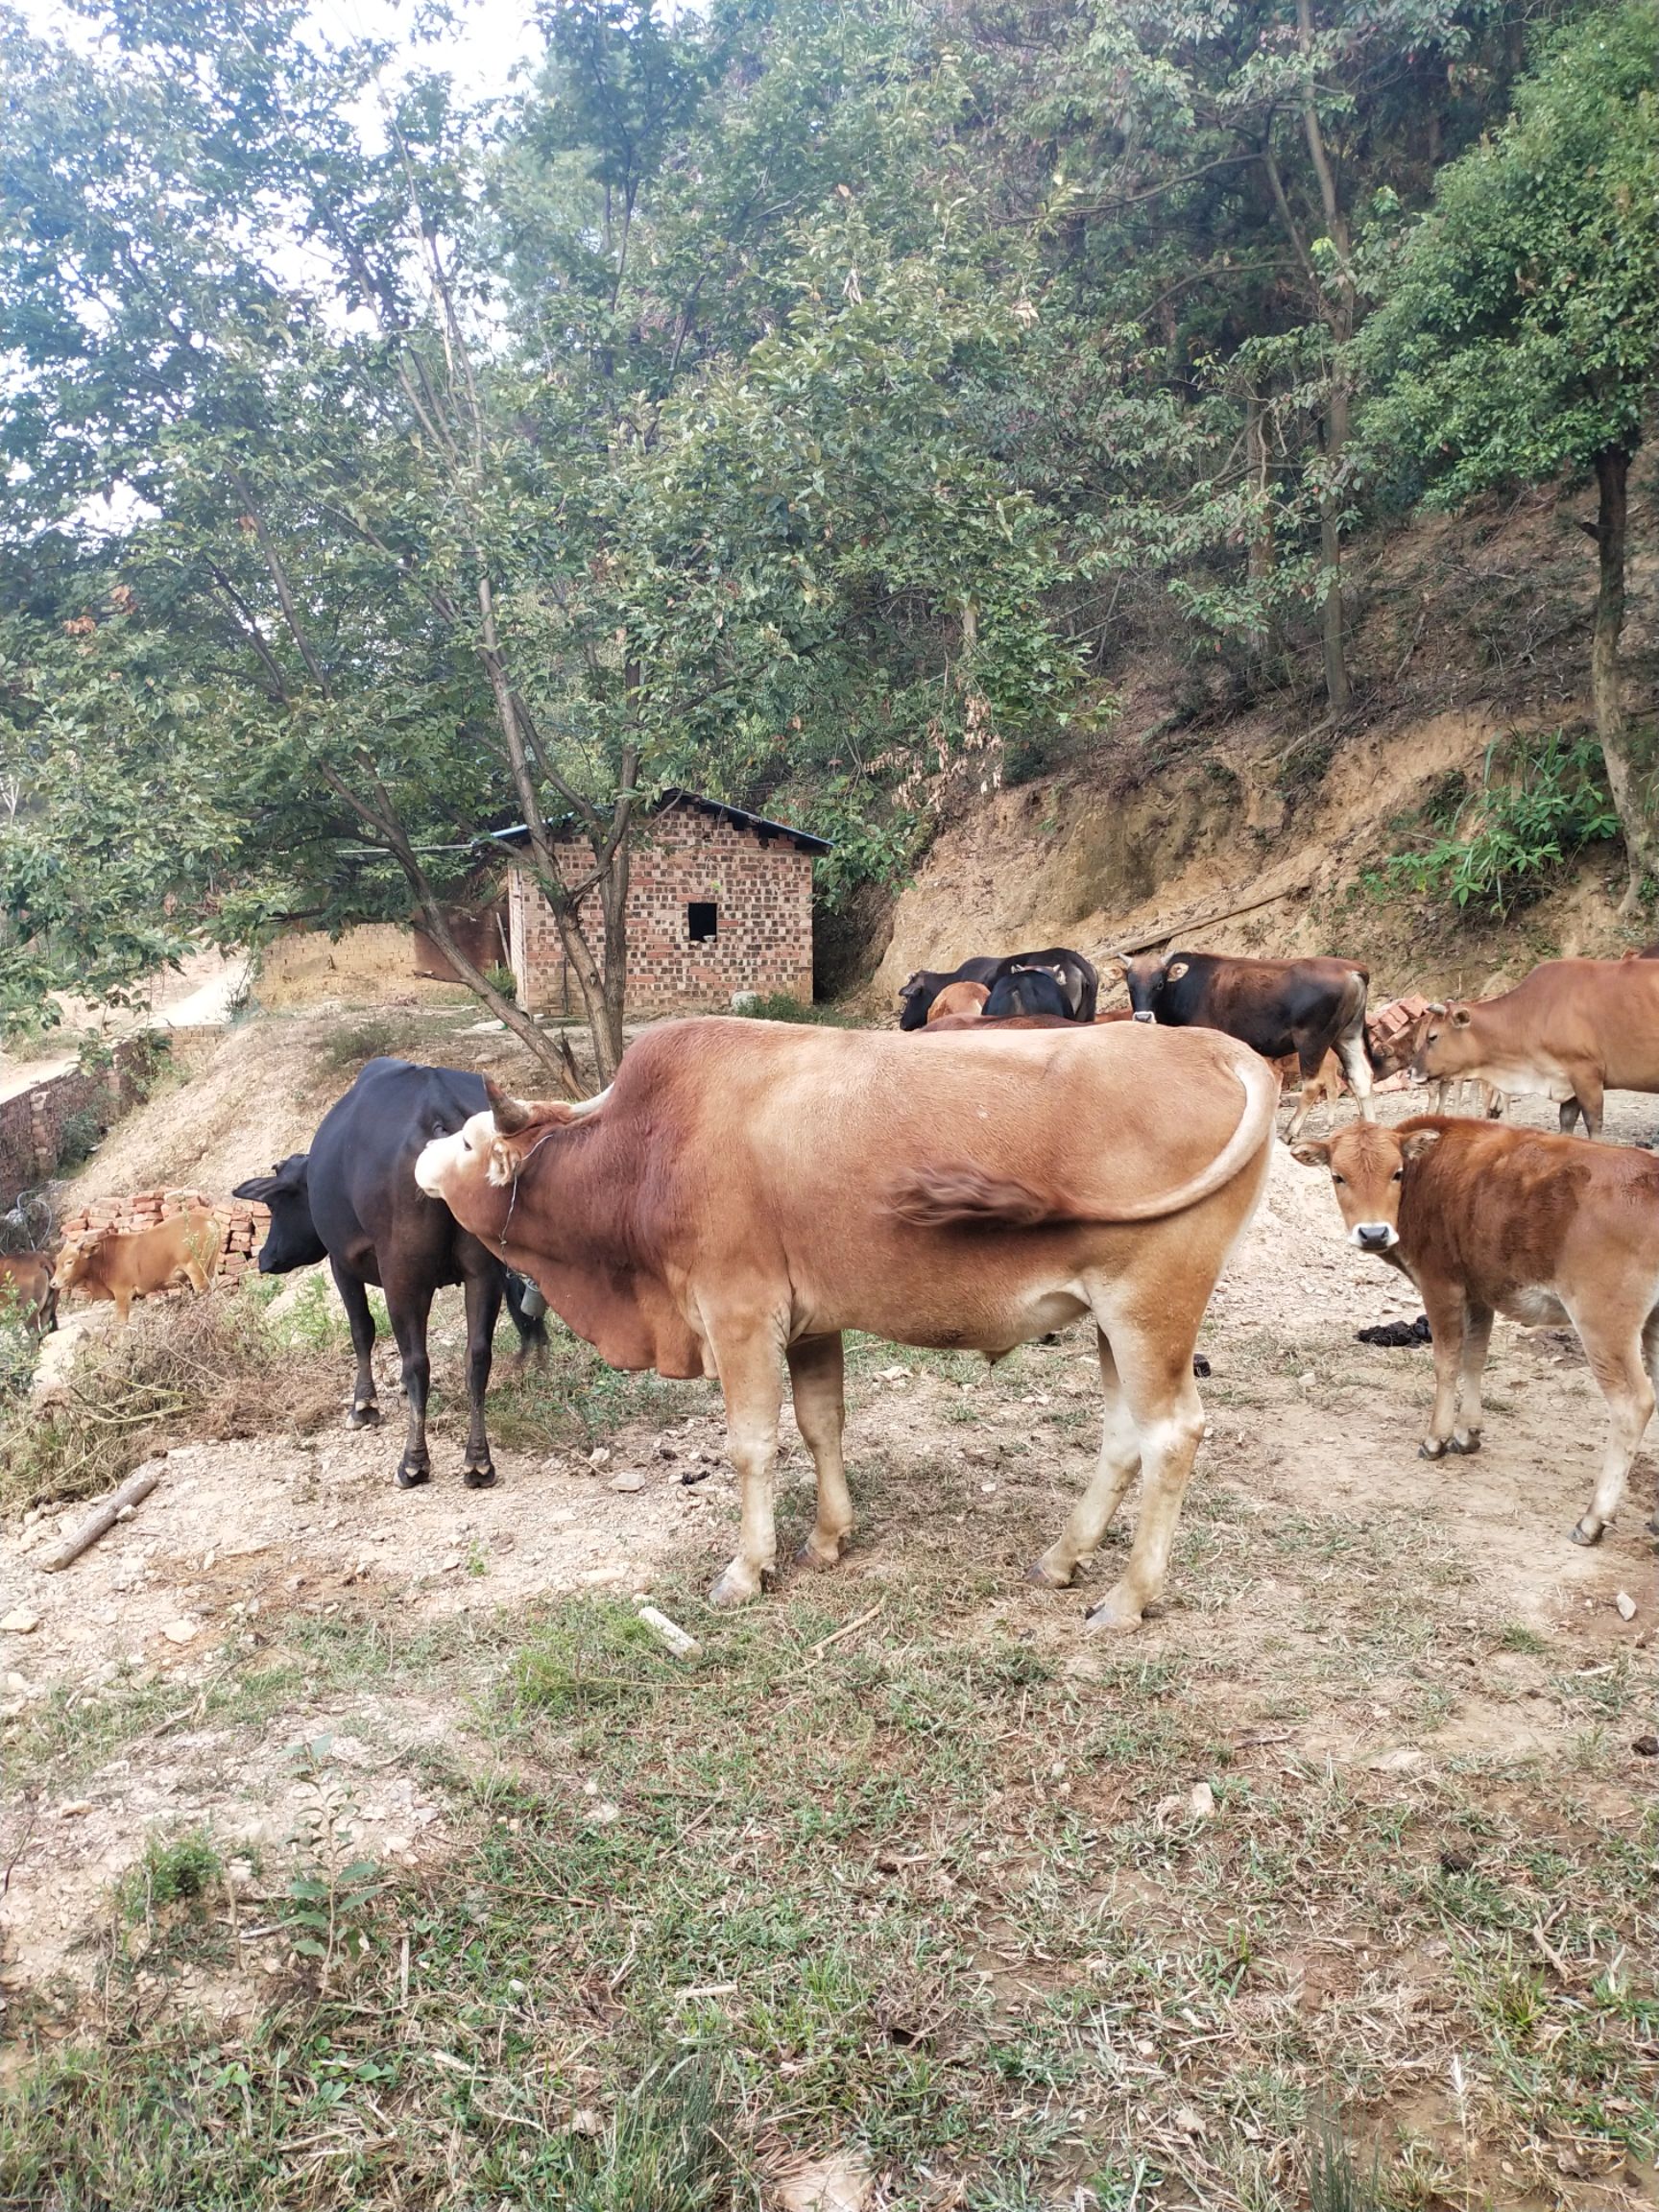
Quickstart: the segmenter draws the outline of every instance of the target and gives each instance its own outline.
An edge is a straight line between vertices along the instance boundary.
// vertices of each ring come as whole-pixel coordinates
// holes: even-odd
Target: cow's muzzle
[[[1152,1010],[1138,1010],[1133,1012],[1133,1020],[1138,1022],[1154,1022],[1155,1016]]]
[[[1371,1253],[1385,1252],[1399,1241],[1398,1231],[1386,1222],[1364,1222],[1356,1225],[1351,1233],[1351,1239],[1360,1250]]]

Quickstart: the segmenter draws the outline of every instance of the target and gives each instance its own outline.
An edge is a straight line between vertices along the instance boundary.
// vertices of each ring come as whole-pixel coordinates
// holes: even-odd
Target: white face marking
[[[433,1139],[423,1147],[415,1164],[415,1178],[420,1189],[430,1197],[443,1198],[445,1181],[459,1167],[471,1149],[469,1137],[480,1121],[487,1122],[493,1133],[493,1116],[474,1116],[458,1133]]]

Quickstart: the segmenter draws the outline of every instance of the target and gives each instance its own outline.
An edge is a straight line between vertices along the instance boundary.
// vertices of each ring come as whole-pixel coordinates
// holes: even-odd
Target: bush
[[[138,1309],[128,1328],[113,1327],[87,1340],[61,1401],[43,1412],[26,1402],[8,1409],[0,1424],[0,1512],[76,1500],[100,1493],[121,1479],[164,1443],[180,1435],[224,1438],[260,1434],[284,1419],[301,1431],[312,1431],[338,1416],[342,1380],[330,1365],[295,1358],[249,1298],[219,1288],[200,1297],[170,1297]]]
[[[1407,889],[1453,903],[1460,910],[1472,905],[1500,918],[1544,894],[1553,872],[1587,845],[1616,836],[1619,825],[1606,786],[1599,749],[1589,736],[1571,740],[1560,730],[1536,742],[1516,737],[1495,741],[1484,756],[1480,786],[1468,795],[1440,832],[1418,851],[1395,855],[1366,880],[1382,896]]]
[[[853,1026],[851,1018],[827,1005],[802,1001],[787,993],[780,992],[769,994],[743,994],[745,1003],[733,1009],[740,1017],[764,1021],[843,1026]]]

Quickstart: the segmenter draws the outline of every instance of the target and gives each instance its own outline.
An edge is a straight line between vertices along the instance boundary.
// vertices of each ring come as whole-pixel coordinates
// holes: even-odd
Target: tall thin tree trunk
[[[1350,401],[1338,364],[1327,414],[1325,457],[1329,481],[1320,500],[1321,557],[1325,574],[1325,590],[1321,612],[1323,670],[1329,704],[1334,713],[1346,712],[1351,696],[1344,639],[1345,614],[1341,576],[1340,494],[1336,485],[1348,439]]]
[[[1349,437],[1350,395],[1343,353],[1357,324],[1358,293],[1353,272],[1351,238],[1319,116],[1313,68],[1315,59],[1310,0],[1296,0],[1299,46],[1308,63],[1301,99],[1305,136],[1318,186],[1326,232],[1340,261],[1334,300],[1325,312],[1334,353],[1332,389],[1326,422],[1327,487],[1320,502],[1321,552],[1327,581],[1322,614],[1322,649],[1328,700],[1334,713],[1345,712],[1351,699],[1344,642],[1344,612],[1340,573],[1340,475]]]
[[[1253,386],[1245,394],[1246,468],[1252,493],[1258,503],[1247,544],[1247,578],[1252,589],[1264,592],[1274,567],[1274,529],[1269,499],[1270,484],[1266,405]]]
[[[1599,576],[1591,659],[1591,684],[1594,721],[1626,849],[1628,878],[1626,890],[1618,911],[1622,917],[1632,917],[1641,909],[1644,879],[1652,867],[1654,835],[1651,809],[1651,745],[1633,746],[1623,709],[1620,652],[1625,599],[1628,451],[1610,447],[1596,456],[1599,501],[1597,527]]]

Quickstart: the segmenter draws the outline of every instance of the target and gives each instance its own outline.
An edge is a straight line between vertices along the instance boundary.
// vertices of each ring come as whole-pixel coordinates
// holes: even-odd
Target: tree
[[[548,73],[520,110],[486,125],[430,73],[389,85],[378,48],[321,49],[284,1],[144,0],[111,18],[111,61],[39,48],[13,23],[6,39],[12,140],[0,198],[0,342],[26,365],[0,416],[20,491],[8,529],[20,563],[68,536],[89,493],[120,484],[132,517],[101,564],[208,702],[187,737],[249,804],[219,872],[250,899],[341,911],[340,824],[389,856],[457,971],[536,1052],[545,1040],[459,952],[445,922],[445,857],[509,812],[520,818],[608,1077],[622,1051],[629,852],[644,805],[662,783],[765,786],[801,758],[882,757],[857,803],[975,740],[990,713],[1011,728],[1061,710],[1072,674],[1043,603],[1052,560],[1044,517],[979,446],[954,400],[966,378],[991,384],[1024,337],[1012,291],[970,247],[949,149],[958,91],[948,70],[917,67],[906,18],[887,10],[732,9],[664,30],[646,5],[574,0],[552,12]],[[48,662],[59,713],[78,668],[24,647],[23,700]],[[100,667],[116,644],[97,598],[57,612],[94,624]],[[585,919],[591,894],[605,921],[602,948]]]
[[[1598,486],[1598,581],[1591,660],[1593,714],[1626,847],[1628,881],[1620,913],[1637,912],[1655,856],[1652,733],[1637,740],[1624,711],[1619,659],[1624,610],[1628,471],[1659,387],[1659,11],[1650,0],[1626,0],[1596,11],[1545,44],[1503,129],[1442,172],[1431,211],[1406,240],[1389,298],[1368,340],[1380,373],[1389,378],[1373,427],[1408,445],[1431,473],[1432,496],[1447,504],[1490,488],[1592,473]]]

